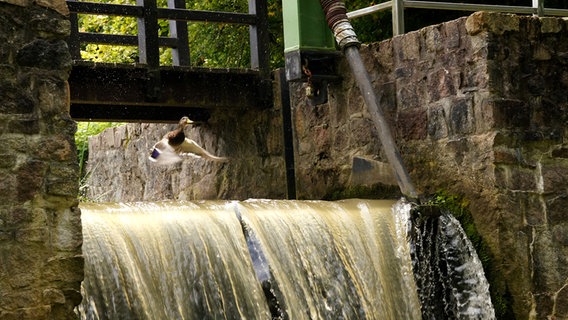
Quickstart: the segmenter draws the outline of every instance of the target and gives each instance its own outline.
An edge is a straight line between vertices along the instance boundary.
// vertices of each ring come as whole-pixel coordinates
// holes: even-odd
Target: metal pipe
[[[466,11],[474,12],[477,11],[485,11],[520,14],[537,14],[540,16],[568,16],[568,9],[545,8],[543,0],[533,0],[532,7],[524,6],[496,5],[441,2],[408,0],[389,0],[389,1],[368,7],[355,10],[347,13],[348,18],[352,19],[361,17],[381,11],[391,9],[396,5],[395,1],[399,1],[399,8],[405,8],[428,9],[443,10]]]
[[[379,105],[368,73],[362,61],[359,51],[360,44],[352,27],[348,20],[345,6],[340,0],[319,0],[329,25],[333,32],[339,45],[343,51],[352,71],[376,128],[377,128],[383,149],[396,177],[400,189],[403,195],[414,200],[418,200],[418,195],[412,183],[409,175],[403,164],[402,159],[383,112]]]
[[[352,11],[347,13],[348,19],[352,19],[360,17],[377,12],[391,8],[393,4],[393,0],[374,5],[364,8]]]
[[[401,156],[391,132],[383,111],[379,105],[368,73],[363,64],[358,48],[354,46],[345,48],[344,53],[364,99],[372,119],[378,131],[380,140],[384,150],[386,157],[392,168],[402,194],[412,199],[417,199],[418,195],[412,183],[409,175],[403,163]]]

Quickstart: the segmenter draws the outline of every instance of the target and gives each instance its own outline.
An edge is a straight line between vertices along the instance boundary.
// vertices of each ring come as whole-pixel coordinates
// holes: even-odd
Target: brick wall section
[[[66,6],[64,1],[37,1],[12,0],[0,2],[0,175],[2,179],[0,186],[0,319],[74,319],[73,307],[81,301],[80,286],[83,276],[83,261],[81,255],[81,244],[82,240],[80,214],[77,204],[78,185],[77,181],[78,169],[74,140],[75,124],[69,117],[69,108],[67,79],[71,66],[71,60],[65,40],[69,33],[70,24],[66,17]]]

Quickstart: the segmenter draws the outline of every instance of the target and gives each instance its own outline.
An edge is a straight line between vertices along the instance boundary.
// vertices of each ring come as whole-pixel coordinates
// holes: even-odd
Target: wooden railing
[[[70,11],[71,35],[68,42],[73,59],[80,60],[81,56],[80,50],[81,44],[89,43],[134,46],[138,46],[139,52],[139,64],[145,64],[150,69],[160,68],[159,55],[159,47],[172,47],[173,66],[188,66],[190,62],[189,56],[190,44],[188,40],[187,21],[196,21],[249,25],[250,41],[250,68],[259,71],[262,76],[268,77],[269,73],[267,4],[262,0],[249,0],[249,13],[243,13],[189,10],[185,9],[185,0],[168,0],[168,8],[158,8],[156,0],[137,0],[137,5],[122,5],[66,0]],[[123,35],[79,32],[78,14],[94,14],[133,17],[137,18],[138,24],[138,35]],[[158,20],[170,20],[170,37],[159,37]]]
[[[429,9],[440,10],[473,11],[488,11],[523,14],[532,14],[540,16],[568,16],[568,9],[545,8],[544,4],[544,0],[532,0],[532,6],[485,5],[481,4],[455,3],[411,0],[390,0],[379,4],[349,12],[347,16],[351,19],[374,13],[379,11],[392,9],[392,20],[393,36],[405,33],[404,20],[404,9],[409,8]]]

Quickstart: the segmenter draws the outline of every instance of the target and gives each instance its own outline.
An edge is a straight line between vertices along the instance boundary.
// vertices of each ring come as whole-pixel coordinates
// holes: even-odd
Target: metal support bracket
[[[317,105],[322,104],[327,102],[327,86],[329,82],[337,82],[341,80],[337,70],[337,64],[338,60],[341,55],[340,51],[303,51],[299,50],[285,53],[286,73],[286,80],[293,82],[307,82],[306,91],[306,95],[312,104]]]

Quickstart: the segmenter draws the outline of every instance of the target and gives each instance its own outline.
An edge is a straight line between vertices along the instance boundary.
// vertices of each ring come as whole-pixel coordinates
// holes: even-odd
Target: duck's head
[[[185,116],[181,118],[178,124],[179,127],[184,128],[188,125],[194,123],[193,121],[188,118],[190,117]]]

